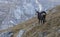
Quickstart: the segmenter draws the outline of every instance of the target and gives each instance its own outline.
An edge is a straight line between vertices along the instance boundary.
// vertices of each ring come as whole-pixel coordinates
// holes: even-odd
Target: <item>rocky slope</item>
[[[60,6],[57,6],[48,11],[50,13],[47,14],[46,21],[47,19],[46,23],[41,25],[42,24],[38,24],[38,21],[36,17],[33,17],[33,18],[22,23],[18,25],[11,28],[5,30],[1,30],[0,32],[9,31],[7,32],[12,32],[13,34],[13,36],[11,37],[60,37]],[[22,36],[19,36],[20,35]]]

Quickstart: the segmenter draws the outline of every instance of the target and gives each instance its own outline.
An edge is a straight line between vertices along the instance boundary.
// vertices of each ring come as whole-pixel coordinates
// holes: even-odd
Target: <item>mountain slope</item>
[[[23,37],[43,37],[41,36],[48,37],[59,37],[60,35],[60,8],[59,10],[60,6],[58,7],[59,6],[55,7],[47,12],[50,12],[48,13],[46,18],[47,22],[46,23],[42,25],[38,24],[38,20],[37,17],[33,17],[33,18],[22,23],[14,27],[10,28],[9,29],[0,31],[0,32],[9,31],[13,32],[13,34],[14,32],[13,37],[17,37],[18,34],[20,30],[25,30],[24,34],[23,32]],[[55,9],[55,13],[54,11]]]

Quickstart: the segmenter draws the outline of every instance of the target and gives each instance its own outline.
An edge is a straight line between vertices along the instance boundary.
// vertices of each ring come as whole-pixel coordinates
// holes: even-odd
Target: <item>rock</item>
[[[13,36],[13,32],[4,32],[0,34],[0,37],[12,37]]]
[[[43,32],[39,32],[38,34],[40,35],[37,37],[44,37],[43,34]]]
[[[26,30],[20,30],[18,35],[16,36],[18,37],[22,37],[25,31]]]

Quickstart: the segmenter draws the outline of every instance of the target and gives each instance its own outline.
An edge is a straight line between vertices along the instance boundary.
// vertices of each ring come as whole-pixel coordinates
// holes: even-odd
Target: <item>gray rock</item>
[[[25,31],[26,30],[20,30],[18,35],[16,36],[19,37],[23,37],[23,35]]]
[[[13,34],[13,32],[4,32],[0,34],[0,37],[11,37]]]

